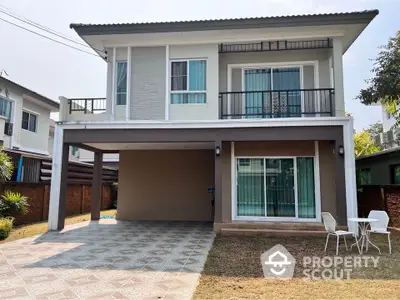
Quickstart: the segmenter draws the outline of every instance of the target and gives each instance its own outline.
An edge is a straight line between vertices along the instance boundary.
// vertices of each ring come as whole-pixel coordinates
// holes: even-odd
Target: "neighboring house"
[[[17,150],[21,152],[26,152],[44,155],[49,155],[48,146],[49,140],[50,112],[58,112],[60,104],[29,89],[3,77],[0,77],[0,140],[4,148]]]
[[[357,181],[358,185],[377,185],[400,184],[400,147],[395,147],[376,153],[359,158],[356,160],[357,174]]]
[[[373,11],[314,15],[177,22],[118,24],[70,24],[73,29],[107,62],[107,94],[105,99],[67,99],[61,96],[60,123],[55,129],[55,147],[49,219],[49,228],[55,230],[64,228],[68,147],[72,145],[94,152],[94,169],[92,219],[98,219],[100,211],[101,173],[103,154],[119,153],[118,208],[117,218],[121,220],[161,220],[214,221],[214,231],[251,226],[255,228],[275,222],[320,226],[322,210],[332,213],[341,225],[347,225],[348,217],[357,217],[356,183],[352,118],[345,116],[343,80],[343,55],[378,13]],[[209,191],[215,187],[215,207]]]
[[[386,105],[379,104],[382,110],[382,118],[383,132],[375,137],[375,143],[383,149],[388,149],[395,148],[400,146],[400,128],[395,128],[396,120],[392,113],[386,111]]]

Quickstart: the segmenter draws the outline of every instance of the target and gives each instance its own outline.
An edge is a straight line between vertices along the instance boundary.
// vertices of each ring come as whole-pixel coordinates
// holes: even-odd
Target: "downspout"
[[[17,182],[21,182],[22,169],[23,163],[23,156],[21,155],[19,159],[17,172],[17,176],[16,180]]]

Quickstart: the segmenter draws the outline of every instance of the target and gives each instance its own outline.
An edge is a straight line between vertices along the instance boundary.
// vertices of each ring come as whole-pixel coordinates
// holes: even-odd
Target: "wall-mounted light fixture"
[[[219,146],[216,146],[215,151],[216,156],[220,156],[221,152],[221,150]]]
[[[342,155],[343,157],[344,153],[344,148],[342,145],[338,147],[338,151],[339,155]]]

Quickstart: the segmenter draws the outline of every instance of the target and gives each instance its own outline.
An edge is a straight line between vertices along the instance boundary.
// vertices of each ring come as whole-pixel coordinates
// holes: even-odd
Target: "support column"
[[[341,37],[334,37],[333,40],[333,48],[332,52],[333,64],[334,77],[335,105],[335,116],[345,116],[344,90],[343,71],[343,43]]]
[[[348,122],[343,127],[343,133],[345,161],[345,175],[347,211],[347,218],[353,218],[358,217],[357,189],[356,178],[356,169],[354,151],[353,119],[351,117]],[[348,226],[350,231],[357,232],[357,223],[349,223]]]
[[[91,220],[99,220],[100,218],[101,203],[102,191],[102,174],[103,154],[100,152],[95,152],[94,155],[93,177],[92,188],[92,192],[91,215]]]
[[[223,154],[222,143],[221,141],[216,141],[215,144],[215,149],[219,148],[220,153],[218,156],[216,153],[216,149],[214,154],[215,156],[215,209],[214,222],[217,223],[221,223],[222,221],[222,160],[221,158]]]
[[[336,208],[337,220],[339,225],[347,225],[347,216],[346,207],[347,203],[346,198],[346,190],[345,175],[345,171],[344,156],[339,154],[339,147],[343,147],[343,140],[341,139],[335,141],[335,175],[336,181]]]
[[[64,228],[66,211],[68,168],[69,146],[68,144],[63,143],[63,129],[57,124],[55,128],[54,139],[52,169],[50,199],[49,207],[48,226],[48,230],[61,230]]]

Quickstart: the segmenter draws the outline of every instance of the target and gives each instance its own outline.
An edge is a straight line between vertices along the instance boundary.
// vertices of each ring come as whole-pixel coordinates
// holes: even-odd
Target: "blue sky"
[[[344,56],[344,74],[346,110],[354,116],[356,130],[361,129],[381,119],[380,107],[366,107],[354,99],[361,88],[366,86],[364,80],[371,76],[372,59],[379,51],[378,46],[385,44],[390,36],[394,36],[397,30],[400,30],[400,19],[398,15],[400,8],[400,0],[239,0],[206,0],[198,1],[176,0],[112,0],[73,0],[65,1],[43,0],[0,0],[0,4],[9,8],[19,14],[75,38],[75,33],[69,29],[70,22],[96,23],[180,20],[244,17],[354,11],[369,9],[379,9],[380,13]],[[1,42],[0,69],[5,69],[9,75],[9,79],[14,80],[36,91],[54,99],[61,95],[68,97],[92,97],[105,95],[106,81],[105,63],[100,59],[79,52],[40,38],[0,21],[0,38]],[[2,18],[15,21],[2,15]]]

